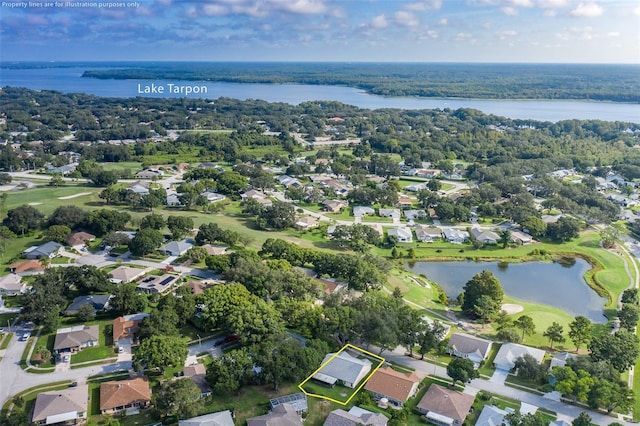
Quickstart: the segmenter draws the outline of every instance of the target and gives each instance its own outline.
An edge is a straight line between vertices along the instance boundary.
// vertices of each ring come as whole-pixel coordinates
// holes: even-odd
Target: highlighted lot
[[[304,380],[298,387],[308,396],[324,399],[343,405],[348,404],[369,379],[385,362],[384,358],[353,345],[347,344],[337,352],[326,356],[320,367]]]

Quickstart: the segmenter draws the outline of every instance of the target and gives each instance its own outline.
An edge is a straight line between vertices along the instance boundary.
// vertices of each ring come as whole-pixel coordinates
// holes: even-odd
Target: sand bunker
[[[516,304],[504,304],[501,306],[501,310],[503,310],[507,312],[507,314],[515,314],[523,311],[524,310],[523,306]]]
[[[66,200],[91,194],[91,192],[81,192],[83,193],[74,194],[69,196],[59,197],[57,198],[61,200]]]

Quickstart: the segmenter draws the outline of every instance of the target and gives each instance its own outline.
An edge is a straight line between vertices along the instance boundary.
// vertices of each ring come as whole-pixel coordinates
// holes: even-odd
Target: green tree
[[[36,352],[40,357],[43,363],[47,363],[51,358],[51,351],[45,346],[39,346],[36,350]]]
[[[96,313],[95,310],[92,305],[88,304],[86,304],[81,306],[78,310],[76,314],[78,320],[84,323],[89,321],[95,318]]]
[[[636,287],[632,289],[628,289],[623,291],[621,298],[621,303],[626,303],[634,305],[640,305],[639,291]]]
[[[593,425],[591,417],[585,412],[581,412],[579,416],[572,421],[572,426],[591,426]]]
[[[144,312],[148,304],[147,296],[144,294],[136,291],[136,284],[121,284],[114,288],[113,294],[114,296],[110,301],[111,309],[121,315],[127,315],[137,313]]]
[[[279,201],[275,201],[272,206],[265,207],[258,216],[257,223],[262,229],[279,230],[288,228],[294,225],[296,220],[296,215],[294,207],[291,204]]]
[[[162,230],[166,225],[164,218],[159,214],[148,214],[141,219],[140,225],[140,229],[150,228],[158,230]]]
[[[67,226],[72,229],[76,229],[83,225],[87,219],[88,213],[78,206],[72,205],[60,206],[55,209],[47,221],[47,225],[62,225]]]
[[[638,339],[634,334],[624,331],[619,331],[614,334],[604,334],[593,337],[589,345],[590,356],[593,361],[608,361],[617,371],[622,372],[633,366],[639,354]]]
[[[545,366],[541,364],[532,356],[528,354],[524,354],[516,359],[514,363],[514,369],[518,377],[536,382],[541,380],[544,375],[546,370]]]
[[[159,231],[152,228],[144,228],[137,232],[133,239],[128,244],[129,249],[134,256],[143,256],[152,253],[160,247],[164,239],[163,235]]]
[[[496,336],[499,340],[508,342],[519,343],[521,339],[519,330],[513,327],[506,327],[499,330]]]
[[[610,248],[614,247],[616,242],[624,231],[624,226],[616,223],[614,224],[608,225],[601,229],[599,234],[602,242],[603,247]]]
[[[56,173],[52,175],[50,180],[48,183],[49,186],[58,187],[62,185],[63,184],[63,180],[61,175],[58,173]]]
[[[32,206],[26,205],[22,205],[20,206],[9,210],[3,221],[3,225],[7,226],[12,232],[23,236],[31,231],[38,229],[42,222],[44,215]]]
[[[483,295],[478,298],[474,307],[474,315],[481,319],[485,324],[497,317],[500,306],[492,297],[487,295]]]
[[[478,373],[474,367],[473,361],[463,358],[453,358],[449,363],[447,367],[447,375],[452,378],[452,386],[455,386],[456,382],[460,381],[464,384],[475,378],[479,377]]]
[[[155,408],[163,419],[173,415],[180,420],[192,417],[196,415],[202,405],[201,392],[195,382],[187,378],[170,381],[166,382],[153,392],[153,403]]]
[[[507,248],[507,247],[511,241],[511,231],[508,229],[504,229],[499,232],[500,240],[499,238],[499,243],[501,243],[503,248]]]
[[[142,341],[135,353],[133,357],[134,368],[138,371],[151,370],[158,370],[163,374],[165,369],[171,367],[176,367],[184,365],[188,351],[184,342],[181,338],[173,336],[154,335]]]
[[[504,420],[505,423],[511,426],[548,426],[548,421],[543,415],[540,411],[533,413],[521,414],[519,410],[518,411],[505,415]]]
[[[558,241],[563,242],[569,241],[573,239],[578,237],[580,229],[580,223],[577,219],[570,217],[566,216],[558,219],[558,222],[547,224],[547,235],[551,238]]]
[[[632,332],[637,325],[638,324],[640,309],[638,306],[627,303],[623,303],[621,310],[618,311],[618,317],[620,321],[620,326],[628,331]]]
[[[172,238],[177,240],[181,238],[190,233],[194,226],[193,220],[189,217],[183,216],[168,216],[167,221],[167,226],[172,234]]]
[[[206,379],[215,393],[224,395],[233,394],[237,394],[242,386],[248,383],[255,376],[253,371],[254,361],[246,347],[227,352],[220,357],[213,360],[207,367]]]
[[[490,271],[484,270],[476,275],[464,285],[463,291],[464,299],[462,306],[463,313],[468,316],[475,316],[475,307],[479,298],[482,296],[488,296],[494,300],[497,305],[501,305],[504,295],[504,291],[499,281]]]
[[[562,343],[566,340],[563,335],[564,331],[563,326],[556,322],[554,322],[543,332],[543,336],[548,338],[550,342],[550,349],[553,350],[553,346],[554,342]]]
[[[514,326],[522,332],[522,340],[524,341],[525,335],[532,335],[535,331],[535,324],[532,318],[526,315],[523,315],[514,321]]]
[[[101,236],[105,235],[111,232],[124,230],[127,224],[131,219],[131,215],[125,212],[120,212],[115,210],[105,209],[98,209],[100,210],[95,210],[89,213],[87,220],[87,225],[96,235]]]
[[[627,384],[621,381],[598,379],[590,391],[587,402],[590,408],[603,408],[610,413],[615,410],[621,413],[626,413],[632,408],[634,400],[634,392],[628,388]]]
[[[587,318],[583,316],[577,316],[569,325],[570,330],[568,334],[570,338],[576,346],[576,353],[582,345],[590,342],[592,335],[592,329],[593,327],[591,321]]]
[[[64,243],[67,237],[71,232],[70,228],[64,225],[53,225],[44,230],[42,236],[43,240],[50,241],[54,241],[60,243]]]
[[[116,173],[112,171],[99,170],[91,173],[89,177],[90,181],[96,186],[101,186],[106,187],[117,183],[118,179]]]
[[[546,223],[540,218],[536,216],[531,216],[521,222],[521,225],[524,230],[528,231],[528,233],[534,237],[541,237],[545,235],[547,228]]]

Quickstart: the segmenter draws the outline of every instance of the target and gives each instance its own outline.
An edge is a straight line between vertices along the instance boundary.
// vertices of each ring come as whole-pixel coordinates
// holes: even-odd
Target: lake
[[[90,67],[64,68],[16,69],[0,69],[0,87],[8,86],[21,87],[38,90],[54,90],[66,93],[84,93],[107,97],[132,97],[139,96],[162,97],[180,97],[184,95],[170,93],[158,94],[138,94],[138,85],[163,84],[207,86],[207,93],[204,97],[211,99],[226,97],[244,100],[249,99],[260,99],[270,102],[280,102],[296,105],[302,102],[320,100],[331,100],[368,109],[392,108],[416,110],[423,109],[444,109],[473,108],[485,113],[517,119],[527,119],[552,122],[568,119],[594,119],[640,123],[640,104],[628,104],[605,102],[547,100],[493,100],[396,97],[382,97],[368,94],[359,89],[349,87],[314,85],[286,84],[281,85],[240,83],[146,80],[105,80],[82,77],[82,73]]]
[[[406,265],[407,269],[417,274],[424,274],[428,279],[438,283],[451,299],[463,291],[464,285],[476,274],[484,270],[492,272],[501,282],[506,295],[527,302],[557,307],[572,316],[582,315],[597,323],[605,323],[607,320],[603,313],[607,299],[600,296],[585,283],[583,276],[591,267],[586,261],[578,258],[573,265],[569,266],[558,263],[536,262],[510,263],[465,261],[431,262],[417,262],[413,265]]]

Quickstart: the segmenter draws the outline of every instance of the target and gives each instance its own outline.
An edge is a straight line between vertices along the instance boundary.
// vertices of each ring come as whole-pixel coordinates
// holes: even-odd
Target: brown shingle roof
[[[105,382],[100,385],[100,410],[107,410],[131,404],[137,402],[149,402],[151,398],[151,393],[148,380],[145,378],[138,378],[129,380]]]
[[[86,414],[87,410],[88,392],[88,385],[81,385],[77,387],[40,393],[37,397],[33,411],[32,422],[38,422],[46,420],[48,417],[70,412],[73,412]]]
[[[436,384],[432,384],[416,407],[423,412],[427,411],[436,413],[457,420],[462,423],[466,417],[474,401],[474,396],[445,388]]]
[[[398,372],[388,367],[384,367],[377,370],[370,378],[365,387],[366,390],[380,394],[398,401],[406,402],[415,392],[416,386],[421,380],[413,373],[404,373]]]
[[[10,265],[10,270],[14,273],[30,272],[39,271],[43,271],[44,267],[40,260],[29,260],[16,262]]]
[[[83,231],[79,231],[70,234],[65,241],[69,246],[73,246],[85,244],[86,241],[91,241],[95,240],[95,235],[93,235]]]
[[[113,322],[113,342],[116,343],[121,339],[132,339],[134,335],[139,329],[139,323],[148,315],[142,314],[138,315],[131,315],[124,317],[125,316],[116,318]]]

